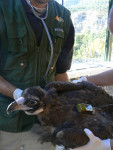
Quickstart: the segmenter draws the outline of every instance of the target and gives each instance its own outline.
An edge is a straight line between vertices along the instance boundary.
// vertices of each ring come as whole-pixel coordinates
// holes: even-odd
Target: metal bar
[[[64,0],[62,0],[62,5],[64,5]]]
[[[113,37],[111,33],[110,35],[110,39],[109,44],[109,61],[111,61],[112,51],[112,41]]]

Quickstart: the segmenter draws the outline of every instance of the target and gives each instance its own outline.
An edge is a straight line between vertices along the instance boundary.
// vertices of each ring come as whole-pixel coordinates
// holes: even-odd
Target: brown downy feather
[[[83,82],[75,84],[67,82],[56,82],[58,81],[47,84],[44,89],[46,91],[47,95],[46,99],[42,100],[45,105],[44,110],[44,111],[37,116],[39,117],[42,124],[42,130],[39,134],[41,135],[41,141],[44,142],[51,142],[55,145],[64,145],[66,149],[67,148],[73,148],[81,146],[87,143],[89,139],[88,138],[85,134],[84,132],[84,128],[87,128],[91,130],[96,136],[102,138],[100,139],[113,138],[113,106],[110,106],[96,109],[95,114],[92,114],[88,112],[80,113],[76,111],[75,106],[77,104],[81,103],[90,104],[94,107],[99,106],[112,104],[113,102],[113,97],[112,97],[105,92],[102,88],[95,86],[95,85],[88,82]]]

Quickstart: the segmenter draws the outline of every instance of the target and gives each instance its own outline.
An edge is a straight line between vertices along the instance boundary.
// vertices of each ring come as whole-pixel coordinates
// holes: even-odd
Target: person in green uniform
[[[9,104],[15,99],[15,100],[20,97],[23,90],[29,87],[34,86],[39,86],[44,87],[46,83],[54,81],[70,81],[66,72],[70,68],[72,57],[73,52],[74,36],[74,28],[70,16],[70,12],[64,7],[55,1],[53,0],[0,0],[0,150],[51,150],[56,149],[50,143],[40,144],[38,140],[38,136],[35,131],[41,127],[37,120],[36,116],[29,116],[24,113],[19,111],[13,112],[10,115],[6,114],[6,109]]]

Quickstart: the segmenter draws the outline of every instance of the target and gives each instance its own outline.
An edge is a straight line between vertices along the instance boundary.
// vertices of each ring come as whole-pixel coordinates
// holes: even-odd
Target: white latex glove
[[[84,81],[88,81],[86,77],[84,76],[85,77],[81,77],[77,80],[73,80],[72,83],[76,83]]]
[[[85,133],[86,133],[90,140],[89,141],[86,145],[73,149],[74,150],[111,150],[110,141],[110,139],[102,140],[94,135],[89,129],[84,129]],[[72,150],[71,148],[70,150]]]
[[[21,97],[22,92],[24,91],[22,90],[17,88],[13,93],[13,98],[16,100]]]
[[[63,146],[58,146],[57,144],[56,149],[57,150],[65,150],[64,146],[62,145]]]

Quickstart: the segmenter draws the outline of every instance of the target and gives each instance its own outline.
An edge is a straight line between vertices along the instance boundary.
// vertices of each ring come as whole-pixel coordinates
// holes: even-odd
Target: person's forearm
[[[113,68],[112,70],[106,71],[102,73],[95,75],[91,76],[87,76],[87,80],[90,82],[91,82],[97,85],[98,86],[108,86],[113,85]]]
[[[56,75],[55,81],[65,81],[69,82],[70,81],[66,72],[65,73],[59,74]]]
[[[16,87],[11,84],[7,81],[1,76],[0,77],[0,94],[2,94],[11,98],[13,98],[13,93],[16,88]]]
[[[112,8],[110,10],[108,18],[108,27],[109,31],[113,34],[113,5]]]

